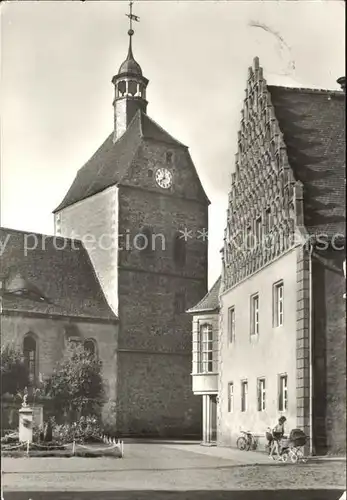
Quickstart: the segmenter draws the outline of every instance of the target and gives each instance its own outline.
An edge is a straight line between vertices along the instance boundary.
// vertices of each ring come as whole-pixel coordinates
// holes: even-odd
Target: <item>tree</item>
[[[65,357],[57,366],[50,378],[45,382],[44,394],[52,400],[53,407],[59,414],[63,413],[67,417],[72,418],[77,416],[98,415],[100,411],[103,401],[103,382],[101,374],[101,362],[91,353],[82,346],[70,343],[66,351]]]
[[[7,394],[16,395],[24,390],[29,384],[29,374],[25,364],[22,352],[13,344],[8,343],[1,347],[1,396]]]

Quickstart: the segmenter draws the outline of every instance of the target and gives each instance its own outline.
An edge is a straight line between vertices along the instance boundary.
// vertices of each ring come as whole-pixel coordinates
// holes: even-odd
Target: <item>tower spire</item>
[[[134,61],[134,58],[132,50],[132,37],[134,34],[133,25],[133,21],[139,22],[140,21],[140,17],[134,14],[132,9],[134,1],[130,1],[129,6],[129,13],[125,14],[129,19],[129,28],[128,32],[129,38],[129,46],[128,50],[127,61],[132,60]]]

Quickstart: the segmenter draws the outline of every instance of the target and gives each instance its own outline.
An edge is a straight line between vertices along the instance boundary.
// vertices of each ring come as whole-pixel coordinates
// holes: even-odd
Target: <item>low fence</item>
[[[58,450],[67,451],[71,450],[71,456],[76,456],[80,450],[94,454],[119,450],[121,459],[124,455],[124,442],[118,439],[112,438],[104,434],[101,439],[104,444],[102,447],[92,446],[79,443],[74,440],[61,446],[57,445],[53,446],[48,444],[47,445],[28,441],[14,444],[10,444],[5,447],[1,447],[3,452],[20,451],[25,450],[27,455],[30,456],[30,450],[53,452]]]

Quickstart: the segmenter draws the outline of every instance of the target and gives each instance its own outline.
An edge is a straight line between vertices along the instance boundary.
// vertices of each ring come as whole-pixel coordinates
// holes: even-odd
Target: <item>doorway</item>
[[[217,439],[217,395],[205,394],[207,395],[203,395],[203,444],[211,444],[216,443]]]
[[[216,443],[217,439],[217,397],[216,395],[212,395],[211,397],[210,395],[210,401],[211,421],[211,442]]]

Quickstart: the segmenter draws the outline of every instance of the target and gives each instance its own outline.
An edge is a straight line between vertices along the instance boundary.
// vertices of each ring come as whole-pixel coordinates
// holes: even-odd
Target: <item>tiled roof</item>
[[[325,234],[331,237],[335,234],[345,234],[345,94],[340,91],[316,90],[268,86],[277,119],[287,147],[288,158],[296,179],[303,183],[304,191],[304,222],[306,227],[311,234]]]
[[[128,170],[136,156],[137,151],[143,140],[147,139],[154,140],[177,146],[187,148],[183,144],[176,140],[144,113],[142,111],[138,111],[125,132],[116,142],[113,142],[113,132],[83,167],[78,172],[75,179],[65,197],[61,203],[53,212],[57,212],[66,207],[80,201],[120,182]]]
[[[221,277],[219,277],[207,294],[203,298],[198,304],[188,310],[187,313],[191,313],[208,312],[216,311],[219,307],[219,295],[221,284]]]
[[[117,319],[107,302],[95,273],[87,251],[79,241],[8,229],[0,228],[0,239],[3,252],[0,258],[0,265],[2,286],[1,291],[3,310],[43,313],[113,321]],[[35,249],[29,249],[35,245]]]

